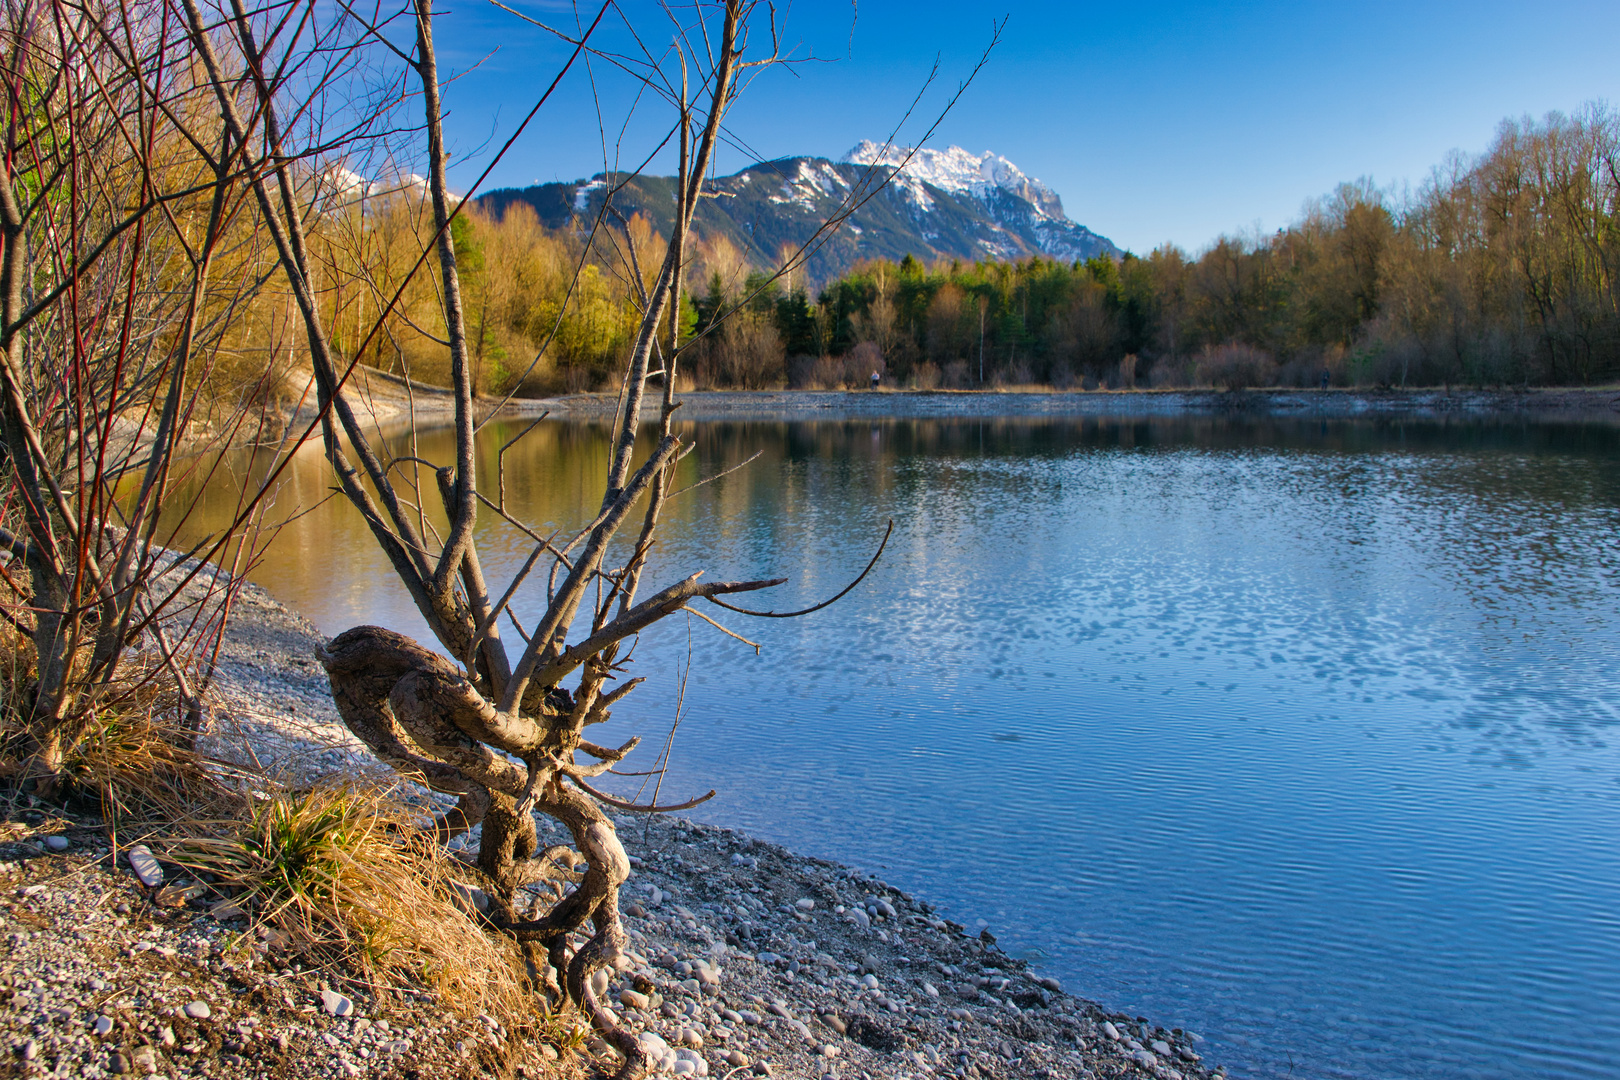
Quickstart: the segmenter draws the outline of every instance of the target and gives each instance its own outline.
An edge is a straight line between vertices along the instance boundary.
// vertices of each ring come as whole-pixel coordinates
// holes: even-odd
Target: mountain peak
[[[978,156],[955,144],[943,150],[913,148],[862,140],[841,159],[849,164],[889,166],[898,169],[901,181],[926,184],[953,194],[969,194],[982,200],[999,189],[1032,205],[1040,219],[1066,220],[1059,196],[1040,180],[1029,177],[1008,159],[989,150]]]
[[[1120,255],[1111,242],[1068,218],[1056,194],[995,152],[975,154],[954,145],[945,150],[917,150],[863,141],[839,162],[812,156],[790,156],[751,165],[730,176],[711,177],[705,184],[708,195],[696,208],[696,226],[705,236],[724,235],[756,266],[773,266],[783,250],[809,245],[806,263],[811,281],[828,282],[862,260],[902,257],[1010,260],[1043,257],[1067,261]],[[550,227],[562,227],[598,212],[611,189],[616,209],[625,216],[642,212],[664,236],[671,225],[674,178],[619,175],[610,190],[605,178],[487,193],[480,201],[495,214],[515,202],[527,203]],[[824,222],[843,219],[843,228],[825,233]],[[882,190],[873,191],[869,180],[889,180]],[[872,167],[896,170],[868,177]]]

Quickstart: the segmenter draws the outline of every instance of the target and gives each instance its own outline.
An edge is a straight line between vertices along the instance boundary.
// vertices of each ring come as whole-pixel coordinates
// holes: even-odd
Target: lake
[[[863,868],[939,904],[945,916],[991,933],[1083,997],[1205,1035],[1209,1060],[1251,1077],[1612,1077],[1620,1073],[1620,544],[1620,430],[1609,424],[1164,418],[693,423],[681,485],[761,455],[748,467],[680,496],[667,516],[648,589],[700,568],[721,579],[789,576],[788,586],[748,600],[780,611],[832,595],[866,563],[891,518],[896,532],[874,573],[840,604],[798,621],[754,620],[704,608],[764,647],[761,656],[689,615],[670,618],[640,640],[633,659],[648,683],[619,708],[602,743],[638,734],[662,746],[685,686],[664,801],[720,789],[694,816]],[[322,497],[330,484],[316,456],[294,468],[275,512],[316,507],[285,528],[252,576],[331,634],[366,621],[420,634],[422,625],[351,511]],[[576,527],[594,515],[606,459],[605,426],[545,421],[506,456],[506,502],[544,529]],[[529,553],[522,535],[486,514],[482,555],[497,580]],[[484,468],[521,423],[486,430]],[[449,437],[423,436],[421,455],[448,461]],[[540,583],[516,607],[532,620]]]

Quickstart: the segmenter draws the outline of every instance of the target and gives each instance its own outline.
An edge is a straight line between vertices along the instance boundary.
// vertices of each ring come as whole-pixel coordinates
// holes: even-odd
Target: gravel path
[[[813,1079],[946,1077],[1206,1080],[1198,1035],[1115,1013],[1067,994],[1053,981],[933,913],[930,905],[850,868],[800,856],[742,834],[677,819],[634,817],[619,824],[634,870],[622,900],[633,951],[630,968],[603,988],[668,1075],[768,1075]],[[0,827],[0,928],[8,947],[0,966],[0,1023],[8,1050],[0,1076],[349,1077],[574,1076],[612,1071],[617,1058],[599,1041],[571,1053],[516,1037],[488,1018],[448,1016],[418,993],[370,993],[361,981],[304,967],[251,928],[234,909],[191,897],[176,866],[143,884],[122,851],[116,861],[100,828],[25,808]],[[321,636],[308,622],[250,585],[242,594],[211,693],[208,748],[294,779],[376,768],[338,722],[313,651]]]

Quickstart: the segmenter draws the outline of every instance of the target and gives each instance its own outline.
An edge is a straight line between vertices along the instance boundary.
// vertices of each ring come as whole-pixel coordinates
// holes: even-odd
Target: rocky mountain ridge
[[[1117,258],[1121,251],[1110,241],[1068,218],[1056,193],[998,154],[975,155],[959,147],[917,150],[862,141],[839,161],[818,157],[790,157],[755,164],[709,183],[695,219],[699,236],[725,235],[758,267],[776,263],[783,249],[810,242],[823,221],[842,211],[850,214],[843,228],[819,239],[808,260],[811,281],[828,282],[862,259],[916,257],[926,262],[941,258],[1009,260],[1043,256],[1066,262],[1104,255]],[[516,203],[528,204],[551,228],[595,217],[610,191],[621,214],[643,213],[667,236],[674,178],[643,175],[599,175],[589,180],[492,191],[479,201],[497,215]]]

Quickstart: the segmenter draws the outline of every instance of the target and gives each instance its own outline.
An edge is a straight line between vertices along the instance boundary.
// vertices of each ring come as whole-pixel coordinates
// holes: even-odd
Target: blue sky
[[[1006,16],[1005,31],[989,63],[928,145],[997,151],[1057,190],[1072,218],[1140,253],[1168,240],[1195,251],[1223,233],[1280,227],[1296,217],[1304,201],[1366,174],[1383,186],[1420,183],[1450,150],[1483,151],[1503,117],[1573,110],[1595,99],[1620,104],[1620,3],[1552,0],[1537,2],[1190,3],[1118,4],[941,0],[925,4],[861,1],[857,14],[850,3],[798,0],[784,17],[785,40],[830,61],[761,73],[733,113],[720,171],[731,172],[758,156],[840,155],[861,138],[881,139],[893,128],[938,58],[941,76],[917,113],[931,119],[989,41],[993,23]],[[445,0],[437,29],[442,69],[462,73],[446,94],[452,143],[461,158],[452,179],[468,183],[548,83],[564,53],[555,41],[485,2]],[[610,155],[632,98],[626,81],[601,62],[575,70],[491,177],[490,187],[576,179],[603,169],[603,140],[591,94],[591,74],[602,94]],[[628,165],[656,145],[665,115],[645,101],[627,128],[622,162]],[[668,40],[668,24],[654,4],[624,0],[648,43]],[[569,5],[549,0],[510,4],[556,24],[573,20]],[[926,123],[913,122],[901,135],[919,136]],[[622,29],[603,41],[628,45]]]

